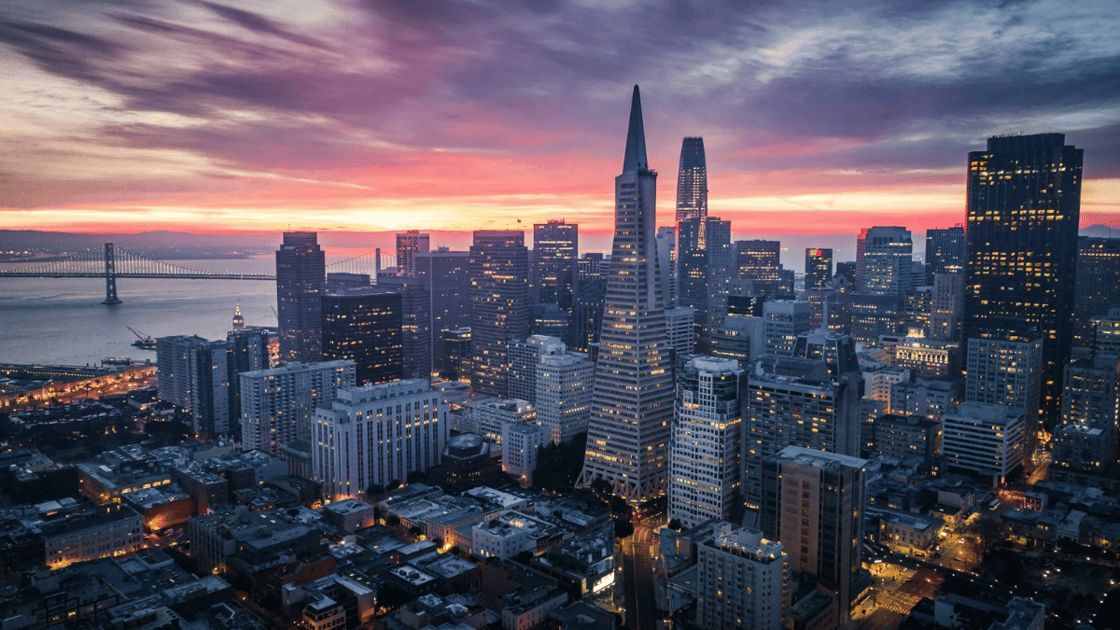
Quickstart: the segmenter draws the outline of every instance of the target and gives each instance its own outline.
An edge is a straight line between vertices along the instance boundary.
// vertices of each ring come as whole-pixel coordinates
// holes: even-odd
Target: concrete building
[[[43,538],[45,562],[51,569],[57,569],[75,563],[110,557],[129,556],[143,547],[143,523],[141,515],[129,506],[116,504],[92,507],[56,520],[50,520],[39,525]]]
[[[570,442],[574,436],[587,431],[590,419],[595,366],[584,354],[570,353],[545,356],[536,367],[536,400],[537,420],[546,432],[545,439],[555,444]]]
[[[476,424],[476,432],[489,442],[499,448],[502,444],[502,427],[507,423],[536,422],[537,418],[536,408],[527,401],[519,399],[509,399],[507,400],[493,400],[481,402],[475,406],[473,413]]]
[[[199,336],[172,336],[157,339],[158,386],[160,398],[190,411],[192,416],[192,428],[196,435],[213,438],[230,432],[230,380],[226,341],[209,341]]]
[[[322,294],[322,353],[324,361],[349,360],[355,364],[355,377],[357,384],[378,383],[400,380],[403,374],[402,341],[402,294],[379,286],[356,289],[340,288]]]
[[[761,530],[767,538],[785,541],[792,573],[806,577],[837,596],[841,624],[850,619],[850,607],[855,594],[851,589],[861,569],[864,513],[864,470],[867,460],[794,446],[789,446],[766,460],[763,466],[763,498],[760,513]]]
[[[476,231],[470,253],[472,352],[472,388],[475,393],[496,396],[508,396],[508,340],[527,337],[530,332],[531,306],[529,281],[529,255],[524,243],[524,233],[520,231]]]
[[[913,289],[914,284],[911,271],[913,257],[911,233],[903,227],[870,227],[865,236],[862,273],[857,279],[857,286],[861,292],[871,295],[886,295],[904,297]]]
[[[257,449],[279,458],[284,458],[283,446],[295,440],[310,435],[311,423],[316,408],[332,401],[339,387],[353,387],[355,383],[355,364],[347,359],[309,364],[292,363],[276,368],[243,373],[240,380],[242,407],[242,444],[246,450]]]
[[[540,424],[533,422],[507,421],[502,424],[502,472],[518,477],[527,485],[532,483],[532,476],[537,464],[538,449],[546,442],[546,432]]]
[[[523,400],[535,405],[537,394],[537,374],[538,366],[545,357],[562,355],[566,353],[566,346],[562,340],[555,337],[540,335],[533,335],[523,339],[511,339],[508,343],[508,397]]]
[[[790,560],[781,542],[766,539],[760,530],[749,528],[734,529],[732,525],[724,523],[714,537],[699,544],[697,548],[697,591],[696,622],[699,627],[715,630],[778,630],[785,627],[790,613]]]
[[[941,273],[934,276],[930,323],[928,335],[932,339],[946,341],[959,339],[963,310],[964,273]]]
[[[1023,428],[1027,453],[1033,452],[1043,403],[1040,392],[1054,390],[1043,387],[1044,365],[1043,339],[1032,329],[1015,325],[1008,327],[977,328],[968,339],[964,400],[970,402],[1003,405],[1024,415],[1026,424]]]
[[[763,318],[765,322],[766,354],[782,356],[791,356],[794,344],[799,334],[810,331],[810,304],[806,302],[797,302],[790,300],[771,300],[764,303],[763,308]]]
[[[316,410],[311,434],[313,479],[322,484],[325,496],[334,498],[364,495],[370,485],[386,486],[393,481],[406,481],[410,472],[424,472],[440,463],[440,456],[449,438],[450,428],[447,405],[438,391],[432,389],[427,379],[410,379],[403,381],[358,387],[340,387],[331,405]]]
[[[939,378],[917,378],[912,381],[894,384],[891,388],[890,412],[897,415],[912,415],[939,421],[945,413],[954,409],[962,400],[961,382],[957,379]]]
[[[703,357],[690,360],[679,377],[670,449],[669,492],[669,518],[679,520],[684,527],[689,528],[712,519],[727,520],[741,503],[740,490],[741,478],[740,459],[742,420],[740,404],[740,384],[744,374],[736,359]]]
[[[950,465],[962,470],[990,476],[999,484],[1014,470],[1022,466],[1028,454],[1025,450],[1025,432],[1027,427],[1024,412],[1004,405],[987,403],[965,402],[959,405],[956,410],[943,416],[942,454]]]
[[[281,361],[304,362],[317,362],[321,360],[321,325],[322,321],[320,297],[325,283],[325,255],[317,242],[317,234],[313,232],[284,232],[282,245],[276,253],[277,314],[279,330],[279,353]]]

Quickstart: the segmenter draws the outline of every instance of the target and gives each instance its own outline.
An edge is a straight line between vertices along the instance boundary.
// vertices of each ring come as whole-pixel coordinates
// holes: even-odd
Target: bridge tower
[[[109,305],[121,304],[122,302],[117,295],[115,261],[115,251],[113,243],[105,243],[104,248],[105,269],[106,291],[106,297],[102,304]]]

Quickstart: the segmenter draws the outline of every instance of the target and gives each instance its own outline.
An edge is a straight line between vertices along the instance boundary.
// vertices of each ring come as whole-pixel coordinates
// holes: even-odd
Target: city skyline
[[[91,2],[73,6],[10,3],[0,10],[0,40],[9,98],[0,111],[7,143],[0,199],[0,227],[75,230],[203,229],[217,232],[297,230],[507,229],[564,217],[589,235],[610,233],[612,211],[601,173],[614,170],[610,131],[622,123],[613,105],[634,82],[646,85],[651,160],[669,173],[684,136],[705,138],[711,212],[748,232],[848,232],[857,226],[902,223],[914,231],[961,223],[965,198],[964,157],[992,134],[1059,132],[1088,152],[1082,224],[1116,224],[1120,211],[1120,155],[1113,141],[1118,127],[1117,44],[1110,35],[1120,16],[1116,7],[1057,7],[1038,2],[1008,7],[975,3],[901,9],[886,4],[809,10],[776,5],[651,12],[640,6],[597,9],[559,5],[503,11],[487,4],[399,7],[320,2],[299,13],[283,3],[247,7],[166,2],[137,5]],[[674,199],[675,177],[662,176],[661,199]]]

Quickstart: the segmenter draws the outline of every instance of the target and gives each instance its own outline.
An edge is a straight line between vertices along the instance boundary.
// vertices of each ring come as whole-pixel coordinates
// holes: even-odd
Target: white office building
[[[714,630],[778,630],[784,627],[789,616],[790,562],[781,542],[765,539],[760,530],[749,528],[735,529],[732,525],[724,523],[713,538],[698,545],[697,602],[697,626]]]
[[[241,373],[240,379],[242,412],[242,445],[245,450],[257,449],[282,459],[286,458],[283,446],[310,435],[311,423],[317,407],[329,405],[339,388],[355,386],[355,364],[347,359],[306,364],[295,362],[276,368]]]
[[[324,487],[324,495],[333,499],[363,494],[370,485],[387,485],[393,481],[405,481],[413,471],[425,471],[439,464],[441,453],[449,437],[448,407],[440,392],[433,390],[427,379],[411,379],[389,383],[340,388],[329,408],[321,408],[316,411],[311,439],[313,477]]]
[[[942,454],[951,466],[999,478],[1000,482],[1011,472],[1023,464],[1026,455],[1024,446],[1026,422],[1022,411],[1004,405],[970,402],[963,402],[954,411],[943,415]]]
[[[545,356],[537,366],[536,384],[537,418],[546,431],[545,439],[557,444],[570,442],[576,434],[587,431],[591,413],[591,403],[594,381],[595,366],[585,355],[577,353]]]
[[[535,422],[508,421],[503,424],[502,431],[502,467],[503,471],[531,483],[533,473],[536,467],[538,449],[543,445],[546,438],[546,433],[543,427]]]
[[[725,520],[730,518],[733,506],[740,503],[740,455],[741,441],[740,384],[743,374],[736,359],[703,357],[688,361],[678,380],[677,395],[670,449],[669,517],[680,521],[687,529],[712,519]]]
[[[502,443],[502,429],[505,423],[512,422],[536,422],[537,418],[536,408],[526,400],[516,399],[497,399],[483,402],[475,406],[472,414],[474,419],[473,426],[474,430],[487,441],[500,447]]]

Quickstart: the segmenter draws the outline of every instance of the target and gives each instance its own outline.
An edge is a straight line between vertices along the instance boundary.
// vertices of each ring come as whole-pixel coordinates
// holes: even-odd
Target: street
[[[635,534],[621,542],[622,558],[621,564],[624,599],[624,623],[634,630],[656,630],[661,615],[656,608],[654,565],[651,550],[656,548],[656,528],[635,524]]]

